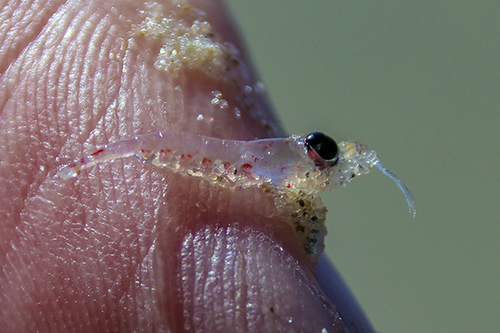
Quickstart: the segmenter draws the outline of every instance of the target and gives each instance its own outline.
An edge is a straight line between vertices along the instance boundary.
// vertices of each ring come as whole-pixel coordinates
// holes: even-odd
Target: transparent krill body
[[[356,176],[367,173],[375,166],[395,181],[405,195],[412,215],[416,214],[415,202],[410,192],[398,177],[382,166],[374,150],[368,149],[366,145],[355,142],[341,142],[337,144],[334,140],[322,133],[317,132],[306,135],[295,135],[285,138],[274,138],[246,141],[228,140],[181,132],[160,132],[135,137],[131,139],[109,144],[93,153],[61,169],[56,176],[66,179],[76,177],[81,171],[99,164],[133,156],[157,166],[167,168],[175,172],[204,179],[222,186],[239,187],[262,186],[266,189],[270,187],[285,191],[298,191],[309,194],[331,190],[339,186],[344,186]]]

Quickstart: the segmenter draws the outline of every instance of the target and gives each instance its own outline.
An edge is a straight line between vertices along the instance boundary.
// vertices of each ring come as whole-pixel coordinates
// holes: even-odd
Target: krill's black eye
[[[319,165],[328,166],[332,166],[337,162],[339,153],[337,143],[330,137],[320,132],[315,132],[308,134],[305,140],[306,146],[309,153],[313,153],[312,155],[310,154],[311,158]],[[317,159],[317,157],[321,158],[323,161]],[[317,155],[315,159],[315,155]]]

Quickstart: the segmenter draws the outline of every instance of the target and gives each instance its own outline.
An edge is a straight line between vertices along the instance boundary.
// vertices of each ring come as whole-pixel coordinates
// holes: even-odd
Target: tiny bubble
[[[199,20],[195,20],[192,25],[191,28],[192,31],[194,32],[198,32],[198,31],[200,28],[200,24]]]
[[[221,100],[220,101],[220,108],[223,109],[228,108],[229,105],[227,101],[223,99]]]
[[[214,98],[211,100],[211,104],[214,105],[216,105],[220,103],[220,100],[218,98]]]
[[[176,91],[180,91],[178,92],[182,91],[182,89],[180,85],[177,85],[174,89]]]
[[[211,26],[210,25],[207,21],[203,21],[201,24],[201,28],[203,32],[209,32],[211,30]]]
[[[239,119],[241,118],[241,112],[239,108],[235,108],[234,110],[236,118]]]
[[[41,165],[39,166],[39,170],[43,172],[45,170],[45,166]]]
[[[286,317],[286,321],[290,324],[294,323],[293,322],[293,318],[291,317]]]
[[[200,113],[197,117],[198,122],[199,121],[202,121],[206,123],[210,123],[213,122],[214,118],[212,117],[207,117],[201,114]]]
[[[247,93],[253,92],[252,91],[252,87],[248,85],[244,87],[244,91]]]

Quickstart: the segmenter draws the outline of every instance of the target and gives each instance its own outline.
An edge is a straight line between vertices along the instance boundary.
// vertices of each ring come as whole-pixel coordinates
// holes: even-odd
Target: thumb
[[[158,4],[134,2],[55,2],[7,5],[3,12],[24,13],[21,20],[10,18],[2,26],[10,29],[3,40],[1,90],[0,146],[6,156],[0,165],[2,214],[0,240],[0,296],[1,322],[7,331],[165,331],[342,332],[342,322],[334,306],[318,285],[313,271],[314,263],[302,251],[285,219],[273,212],[273,204],[254,189],[227,189],[130,159],[118,161],[81,174],[76,180],[64,181],[54,178],[55,168],[105,144],[156,131],[194,132],[212,136],[244,140],[283,135],[283,131],[270,110],[257,84],[246,57],[222,5],[216,1],[198,1]]]

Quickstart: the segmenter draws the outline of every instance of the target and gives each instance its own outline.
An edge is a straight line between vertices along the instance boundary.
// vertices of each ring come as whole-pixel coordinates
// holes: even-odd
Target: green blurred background
[[[228,0],[228,4],[245,37],[254,61],[273,103],[289,133],[305,133],[320,130],[339,140],[351,139],[365,143],[377,151],[382,163],[405,181],[417,200],[418,212],[415,220],[409,215],[403,195],[390,179],[375,171],[343,188],[322,196],[329,209],[327,251],[379,332],[500,332],[500,194],[499,186],[500,150],[500,1],[310,1]]]

